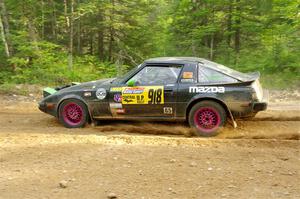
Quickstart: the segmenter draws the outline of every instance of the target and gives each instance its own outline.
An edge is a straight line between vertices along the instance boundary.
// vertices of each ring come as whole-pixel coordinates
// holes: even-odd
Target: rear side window
[[[180,81],[178,82],[185,84],[189,84],[198,82],[197,81],[197,65],[191,64],[186,65],[183,69],[180,77]]]
[[[209,68],[204,67],[203,65],[199,65],[198,70],[198,81],[201,83],[234,83],[239,81],[229,76],[222,73]]]

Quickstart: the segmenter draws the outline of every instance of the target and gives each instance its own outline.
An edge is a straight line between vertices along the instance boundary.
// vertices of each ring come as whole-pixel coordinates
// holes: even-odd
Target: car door
[[[195,86],[197,83],[197,74],[198,76],[197,69],[197,64],[195,63],[191,63],[185,65],[182,71],[178,81],[178,87],[177,102],[176,117],[179,118],[185,118],[186,114],[186,108],[191,99],[193,98],[194,94],[189,92],[189,88]]]
[[[175,65],[147,65],[143,67],[140,71],[131,77],[125,82],[125,86],[122,87],[122,91],[120,93],[113,96],[112,97],[114,101],[121,101],[121,106],[123,106],[112,115],[116,117],[167,117],[166,118],[174,116],[176,105],[177,82],[179,74],[180,74],[181,66]],[[134,86],[128,86],[130,82],[134,82]]]

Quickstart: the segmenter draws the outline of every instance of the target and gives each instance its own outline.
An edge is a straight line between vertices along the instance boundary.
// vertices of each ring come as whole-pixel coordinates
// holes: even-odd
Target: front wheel
[[[194,130],[197,135],[207,137],[214,136],[218,134],[220,130],[220,128],[224,126],[226,121],[227,116],[225,111],[223,107],[220,104],[213,101],[203,101],[198,103],[193,106],[189,113],[189,123],[190,125]]]
[[[81,101],[74,99],[70,99],[63,101],[59,107],[59,119],[60,121],[65,127],[70,128],[77,128],[84,127],[88,120],[88,111],[85,104]]]

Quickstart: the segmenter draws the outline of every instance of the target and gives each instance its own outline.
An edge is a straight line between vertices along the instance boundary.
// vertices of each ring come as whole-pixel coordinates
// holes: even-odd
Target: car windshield
[[[128,71],[126,74],[116,78],[111,82],[113,83],[118,83],[122,82],[125,78],[132,75],[137,69],[141,67],[141,64],[137,66]]]

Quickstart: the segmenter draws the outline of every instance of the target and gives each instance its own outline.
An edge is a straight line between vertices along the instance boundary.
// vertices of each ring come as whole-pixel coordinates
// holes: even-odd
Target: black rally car
[[[106,79],[66,86],[54,89],[50,88],[44,88],[44,98],[39,104],[39,109],[58,118],[65,127],[72,128],[83,127],[87,122],[97,120],[117,119],[126,120],[160,120],[187,121],[197,134],[203,136],[209,136],[216,135],[219,131],[221,127],[225,125],[227,118],[236,126],[235,118],[254,117],[258,111],[266,110],[267,106],[267,99],[266,92],[263,91],[259,82],[259,72],[251,73],[241,73],[216,63],[201,58],[185,57],[167,57],[163,58],[155,58],[147,60],[143,63],[130,71],[122,77],[110,79]]]

